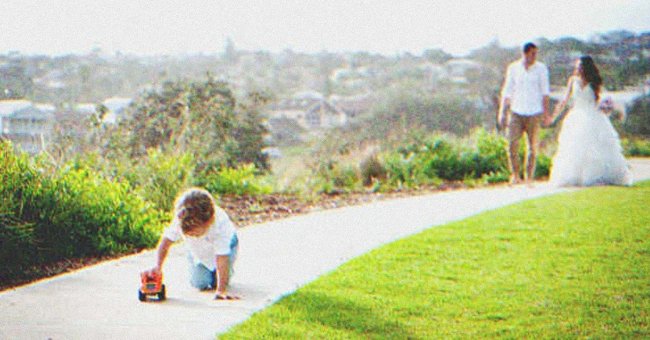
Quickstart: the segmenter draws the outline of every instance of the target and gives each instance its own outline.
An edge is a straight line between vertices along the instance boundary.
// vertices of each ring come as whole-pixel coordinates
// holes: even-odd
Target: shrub
[[[412,165],[410,159],[405,157],[403,153],[396,152],[398,153],[389,153],[384,158],[384,166],[387,172],[386,179],[386,184],[391,188],[396,188],[400,189],[403,187],[412,187],[415,183],[413,176]]]
[[[476,133],[477,138],[476,147],[479,156],[479,160],[476,171],[477,176],[481,176],[485,174],[494,173],[508,173],[508,154],[507,149],[508,143],[505,138],[495,133],[490,133],[480,128]]]
[[[362,181],[364,186],[370,186],[374,181],[385,179],[387,171],[383,165],[378,159],[377,155],[373,154],[365,159],[361,162],[360,167]]]
[[[39,213],[35,221],[35,236],[37,240],[43,241],[39,250],[44,261],[78,257],[121,253],[153,246],[157,240],[159,228],[163,221],[163,215],[135,194],[131,192],[128,183],[106,180],[89,169],[68,167],[63,169],[44,181],[42,193],[33,208]]]
[[[205,187],[209,192],[220,194],[232,194],[241,195],[245,194],[252,195],[267,194],[271,192],[272,187],[264,183],[260,177],[256,176],[258,172],[254,164],[248,164],[235,168],[223,168],[215,172],[210,172],[200,175],[195,184]]]
[[[35,254],[36,244],[33,232],[35,224],[22,220],[22,216],[34,215],[29,207],[33,205],[34,198],[39,196],[42,175],[32,167],[26,154],[15,154],[11,143],[6,141],[0,141],[0,200],[0,262],[3,268],[0,272],[0,280],[4,281],[9,278],[20,274],[21,269],[32,263]]]
[[[650,137],[650,95],[646,95],[636,99],[631,105],[628,110],[628,114],[624,124],[623,125],[624,130],[627,134],[644,136],[645,137]]]
[[[436,177],[447,180],[461,180],[466,177],[468,173],[472,171],[468,156],[465,151],[453,145],[448,141],[442,138],[436,138],[426,142],[422,150],[418,153],[414,159],[416,165],[416,169],[420,169],[426,176],[431,178]]]
[[[476,141],[471,147],[449,137],[436,136],[428,138],[416,138],[410,142],[396,148],[396,152],[388,152],[383,158],[383,166],[386,172],[384,183],[391,188],[414,187],[426,184],[439,184],[441,180],[454,181],[463,181],[470,184],[475,180],[481,179],[489,183],[507,181],[509,177],[507,146],[507,142],[505,138],[495,133],[489,133],[482,129],[478,129],[471,137]],[[536,176],[541,177],[548,176],[550,167],[551,159],[543,154],[538,154]],[[522,159],[525,145],[521,145]]]
[[[494,184],[495,183],[508,182],[509,180],[509,173],[505,172],[499,172],[495,173],[491,172],[490,173],[484,174],[482,178],[486,183]]]
[[[314,185],[314,191],[321,193],[334,194],[344,192],[352,192],[361,189],[361,179],[358,171],[355,167],[348,165],[342,165],[335,161],[325,161],[318,163],[316,171]]]
[[[150,149],[147,153],[147,157],[145,163],[139,166],[134,167],[134,172],[131,176],[136,183],[132,183],[139,195],[147,201],[153,204],[160,210],[168,210],[172,207],[174,199],[180,191],[189,186],[192,181],[192,173],[194,169],[192,154],[187,153],[178,155],[172,154],[167,154],[155,149]]]
[[[162,214],[131,191],[128,183],[108,180],[82,165],[70,164],[59,170],[52,169],[39,159],[32,161],[24,153],[16,154],[9,143],[1,142],[0,147],[0,163],[3,167],[0,189],[0,263],[4,264],[0,275],[0,280],[4,281],[22,275],[28,266],[49,263],[62,259],[122,253],[155,245],[163,218]]]
[[[624,151],[625,155],[631,157],[650,157],[650,140],[642,139],[637,139],[632,138],[628,139],[623,139],[622,144]]]
[[[548,156],[541,153],[537,155],[535,173],[535,178],[544,178],[549,176],[550,175],[550,171],[552,164],[552,159]]]

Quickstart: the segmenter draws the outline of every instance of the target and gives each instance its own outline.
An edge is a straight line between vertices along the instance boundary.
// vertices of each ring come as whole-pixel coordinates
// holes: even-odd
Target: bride
[[[590,56],[582,56],[576,63],[573,75],[569,78],[565,97],[555,110],[552,116],[557,117],[561,114],[570,98],[573,102],[573,107],[564,120],[558,139],[558,148],[553,160],[553,165],[550,176],[551,184],[559,186],[585,186],[610,184],[615,185],[632,185],[632,177],[623,154],[618,135],[607,116],[597,108],[602,81],[598,69]],[[550,115],[545,123],[549,124],[553,119]]]

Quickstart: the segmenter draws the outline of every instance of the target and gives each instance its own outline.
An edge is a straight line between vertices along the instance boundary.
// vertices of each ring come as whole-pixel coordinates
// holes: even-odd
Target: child
[[[216,288],[216,294],[215,299],[230,300],[240,298],[227,293],[226,287],[232,274],[232,267],[238,251],[238,240],[235,227],[224,210],[217,207],[212,196],[205,189],[191,188],[182,193],[176,200],[173,221],[162,234],[157,251],[157,265],[145,273],[149,275],[156,273],[160,274],[165,258],[172,243],[183,239],[188,250],[190,270],[190,281],[191,285],[201,290],[212,290]]]

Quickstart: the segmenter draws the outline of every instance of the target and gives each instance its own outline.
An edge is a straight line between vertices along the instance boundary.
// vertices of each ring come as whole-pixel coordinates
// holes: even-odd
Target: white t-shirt
[[[216,255],[229,255],[231,251],[230,246],[232,238],[236,231],[234,224],[223,209],[216,207],[215,211],[216,217],[214,222],[209,228],[205,234],[199,237],[195,237],[184,235],[181,228],[180,223],[173,223],[163,231],[163,236],[173,242],[183,239],[196,264],[202,264],[210,270],[216,270]]]
[[[512,63],[508,66],[505,80],[502,92],[502,98],[510,98],[511,110],[515,113],[528,116],[538,114],[543,112],[543,97],[550,95],[549,72],[545,64],[537,61],[526,70],[523,58]]]

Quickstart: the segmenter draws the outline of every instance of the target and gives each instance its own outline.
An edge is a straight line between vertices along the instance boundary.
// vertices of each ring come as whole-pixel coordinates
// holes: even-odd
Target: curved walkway
[[[244,228],[239,231],[241,247],[231,291],[242,296],[242,300],[232,302],[211,300],[213,293],[198,292],[189,287],[183,246],[172,248],[164,268],[168,300],[162,303],[142,303],[138,301],[139,272],[153,265],[155,256],[151,251],[111,261],[0,293],[0,339],[179,339],[183,338],[210,339],[301,286],[334,269],[350,259],[381,245],[435,226],[524,200],[575,189],[556,189],[544,184],[537,184],[533,187],[519,186],[456,191],[377,202],[364,205],[323,211]],[[650,179],[650,159],[630,160],[636,180]]]

